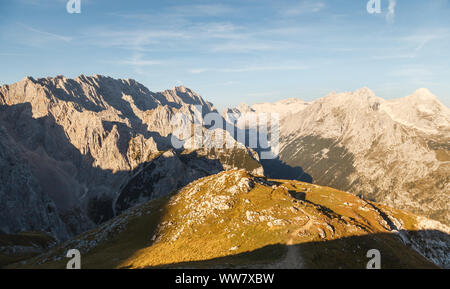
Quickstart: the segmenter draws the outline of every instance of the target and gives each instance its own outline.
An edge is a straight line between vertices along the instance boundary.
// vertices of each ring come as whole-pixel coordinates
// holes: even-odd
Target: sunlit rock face
[[[16,84],[0,86],[0,144],[3,148],[0,154],[0,165],[2,181],[0,185],[1,214],[0,229],[5,232],[17,232],[27,230],[41,230],[52,233],[58,239],[65,239],[115,216],[114,203],[124,185],[150,161],[161,153],[172,148],[171,137],[178,125],[172,121],[175,115],[180,114],[193,123],[194,119],[214,110],[213,106],[190,89],[182,86],[155,94],[139,83],[130,79],[115,79],[99,75],[89,76],[82,75],[74,79],[69,79],[62,76],[34,79],[29,76]],[[173,178],[184,178],[183,174],[175,174]]]

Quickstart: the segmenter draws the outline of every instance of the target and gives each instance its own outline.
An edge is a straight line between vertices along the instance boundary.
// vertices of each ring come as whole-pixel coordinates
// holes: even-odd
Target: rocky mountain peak
[[[242,103],[238,105],[237,108],[241,113],[250,112],[252,112],[253,111],[251,107],[247,104],[246,103]]]
[[[377,106],[384,101],[382,98],[377,97],[373,91],[367,87],[363,87],[352,92],[345,92],[339,93],[333,92],[324,97],[312,102],[312,104],[319,103],[336,107],[340,107],[343,109],[352,111],[357,108],[361,109],[367,107],[372,108],[375,106]]]
[[[390,102],[396,103],[400,105],[405,109],[424,110],[429,110],[435,113],[439,113],[443,111],[448,111],[448,107],[441,103],[436,95],[435,95],[429,90],[425,88],[420,88],[411,94],[403,98],[393,100]]]
[[[34,82],[36,81],[33,77],[29,76],[25,77],[22,81],[23,81],[27,82],[25,81]]]
[[[156,94],[156,96],[159,100],[163,99],[161,102],[163,105],[171,103],[177,105],[182,104],[193,105],[197,105],[202,106],[203,111],[206,112],[213,111],[214,109],[212,104],[204,100],[200,95],[189,88],[182,86],[177,86],[173,88]]]
[[[193,91],[183,85],[179,85],[181,86],[176,86],[172,89],[178,92],[186,93],[187,92],[191,92]]]
[[[305,103],[304,102],[302,99],[298,98],[288,98],[280,101],[279,102],[279,103],[288,105],[289,104]]]
[[[441,134],[450,128],[450,109],[439,101],[437,97],[426,88],[422,88],[417,90],[412,94],[402,98],[389,100],[382,104],[382,108],[393,120],[410,128],[414,128],[426,133]]]
[[[425,88],[419,88],[412,94],[408,97],[424,100],[437,100],[437,96],[434,95],[429,89]]]
[[[361,88],[356,90],[353,94],[358,96],[375,97],[375,93],[369,88],[367,87],[363,87]]]

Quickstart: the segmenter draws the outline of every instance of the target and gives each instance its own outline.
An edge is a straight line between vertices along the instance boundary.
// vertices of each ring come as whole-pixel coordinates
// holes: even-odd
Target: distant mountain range
[[[281,116],[280,133],[280,161],[286,165],[280,168],[280,164],[262,160],[267,175],[272,177],[305,180],[351,192],[365,198],[414,212],[450,224],[450,109],[438,101],[437,97],[426,89],[420,89],[407,97],[388,101],[378,97],[367,87],[354,92],[340,93],[333,93],[312,102],[304,102],[298,99],[290,99],[275,103],[256,104],[250,107],[244,104],[225,112],[225,118],[237,120],[251,113],[277,113]]]
[[[23,267],[57,267],[63,265],[64,249],[80,248],[89,267],[102,268],[118,267],[137,268],[164,266],[187,266],[312,268],[339,267],[340,263],[356,269],[364,266],[366,249],[379,247],[387,252],[386,267],[419,268],[449,267],[450,243],[449,239],[450,145],[450,110],[425,88],[405,98],[385,101],[366,88],[346,93],[333,93],[312,103],[290,98],[279,102],[237,106],[218,116],[224,127],[203,123],[210,113],[217,113],[213,105],[188,88],[180,86],[156,94],[134,80],[82,75],[72,80],[61,76],[35,79],[29,76],[18,83],[0,86],[0,266]],[[246,140],[241,142],[237,135],[250,136],[252,127],[238,124],[239,120],[249,115],[275,113],[280,116],[279,131],[279,155],[273,159],[262,158],[262,143],[251,149]],[[172,121],[179,116],[189,125],[182,139],[178,139],[178,125]],[[333,255],[334,261],[326,263],[319,253],[323,250]],[[113,258],[108,257],[114,245],[120,244]],[[269,126],[268,137],[275,135],[274,127]],[[181,142],[181,147],[173,147],[174,138]],[[223,140],[226,146],[213,146]],[[199,134],[203,143],[197,146]],[[21,265],[11,263],[23,261]]]

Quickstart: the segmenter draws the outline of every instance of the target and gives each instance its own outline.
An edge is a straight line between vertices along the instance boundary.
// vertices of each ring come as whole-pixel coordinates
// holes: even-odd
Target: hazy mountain
[[[414,212],[449,224],[450,218],[449,212],[450,196],[450,109],[438,101],[437,97],[426,89],[420,89],[407,97],[388,101],[378,97],[369,89],[364,88],[354,92],[334,93],[309,103],[289,100],[288,109],[279,103],[253,105],[241,113],[238,108],[230,111],[234,115],[264,112],[276,112],[281,115],[280,136],[280,159],[285,165],[283,170],[271,162],[263,162],[266,173],[271,177],[304,179],[306,175],[315,183],[348,191],[399,208],[407,209]]]
[[[273,113],[277,113],[284,117],[288,115],[298,113],[307,107],[310,103],[294,98],[290,98],[273,103],[258,103],[251,106],[251,107],[245,103],[242,103],[236,107],[225,110],[222,114],[225,120],[229,122],[233,123],[240,119],[240,118],[250,114],[265,113],[263,114]],[[242,125],[240,128],[244,128]]]
[[[134,80],[115,79],[98,75],[92,76],[81,76],[70,80],[62,76],[35,79],[29,76],[16,84],[0,86],[0,179],[0,230],[6,233],[37,230],[49,232],[59,239],[66,239],[115,216],[114,204],[124,186],[137,174],[153,159],[171,148],[171,137],[177,127],[172,121],[175,115],[182,114],[188,122],[194,123],[195,117],[201,118],[204,114],[214,110],[213,106],[191,90],[182,86],[156,94]],[[160,178],[173,183],[184,184],[206,174],[207,168],[202,175],[188,170],[195,169],[191,163],[183,173],[165,164],[166,170],[159,173]],[[216,151],[215,154],[204,152],[212,160],[228,157],[229,152]],[[211,173],[236,167],[243,168],[238,162],[215,168]],[[242,146],[238,151],[248,154],[249,158],[258,163],[256,154]],[[260,168],[257,163],[251,170]],[[164,193],[161,188],[157,195]],[[203,108],[198,112],[197,105]]]
[[[450,251],[449,228],[437,222],[399,210],[361,199],[351,194],[324,187],[296,181],[273,180],[251,175],[243,170],[231,170],[197,180],[170,195],[149,202],[125,212],[95,229],[85,233],[35,258],[10,267],[43,268],[64,268],[66,262],[65,253],[69,248],[79,248],[83,257],[83,268],[147,268],[151,267],[250,268],[357,268],[364,269],[368,260],[366,256],[369,249],[378,248],[382,253],[382,268],[436,268],[430,261],[442,267],[450,266],[448,257]]]

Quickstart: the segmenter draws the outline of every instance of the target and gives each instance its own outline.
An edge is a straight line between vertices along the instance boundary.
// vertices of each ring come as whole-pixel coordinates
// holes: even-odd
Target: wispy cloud
[[[250,39],[245,41],[238,41],[226,43],[220,43],[212,45],[211,50],[214,52],[240,53],[252,52],[259,51],[273,51],[287,49],[292,49],[293,45],[284,42],[264,41],[259,41]]]
[[[412,59],[416,58],[421,55],[421,51],[428,45],[434,42],[439,44],[438,40],[450,40],[450,30],[443,28],[441,29],[437,28],[432,31],[428,30],[419,31],[408,36],[398,37],[386,40],[386,42],[395,43],[396,45],[387,49],[385,49],[385,53],[381,55],[376,55],[371,58],[375,59],[383,60],[390,59]]]
[[[46,5],[46,6],[51,5],[55,5],[55,2],[57,2],[57,5],[62,4],[66,4],[67,2],[67,0],[19,0],[19,2],[24,4],[27,5],[43,6]]]
[[[223,15],[235,12],[234,8],[227,6],[223,4],[200,4],[198,5],[183,5],[171,7],[168,11],[181,16],[191,17],[196,16],[214,16]]]
[[[135,52],[158,51],[197,51],[219,53],[242,53],[276,51],[300,48],[301,44],[294,41],[277,40],[286,36],[287,32],[284,28],[279,28],[271,30],[259,29],[252,30],[247,27],[242,27],[231,23],[211,22],[205,23],[185,24],[183,27],[175,26],[150,27],[146,29],[117,29],[101,27],[93,28],[83,32],[82,40],[88,44],[104,47],[119,48]],[[294,31],[297,35],[304,30],[298,29]],[[286,28],[292,35],[294,32]]]
[[[326,4],[324,2],[320,1],[315,1],[306,0],[302,1],[296,5],[283,9],[282,14],[288,16],[293,16],[310,13],[315,13],[319,12],[325,8],[326,8]]]
[[[160,61],[151,60],[137,59],[130,59],[132,60],[127,60],[119,61],[115,62],[118,64],[129,65],[138,67],[151,66],[160,65],[163,63]]]
[[[120,12],[116,13],[110,13],[108,14],[127,19],[144,20],[150,21],[155,19],[160,20],[167,19],[184,18],[201,17],[205,17],[227,15],[231,13],[236,13],[236,9],[232,7],[222,4],[217,3],[215,4],[205,4],[179,5],[169,6],[162,9],[158,11],[147,12],[129,13],[124,13]]]
[[[306,66],[300,65],[284,65],[286,66],[280,65],[282,66],[249,66],[230,68],[201,68],[193,69],[189,70],[190,73],[197,74],[208,72],[213,72],[234,73],[250,72],[267,71],[277,71],[300,70],[306,70],[307,68]]]
[[[135,52],[131,58],[112,61],[105,61],[105,62],[117,65],[129,66],[134,69],[135,73],[136,73],[141,75],[146,73],[145,70],[147,69],[145,68],[169,64],[172,61],[168,61],[148,59],[141,53],[137,52]]]
[[[143,51],[157,47],[166,49],[172,46],[177,49],[181,49],[190,47],[189,43],[198,47],[205,47],[205,43],[217,43],[218,40],[245,40],[248,36],[244,33],[239,31],[240,28],[235,25],[229,23],[211,22],[209,23],[201,23],[177,25],[162,25],[145,29],[115,29],[107,27],[96,27],[84,32],[84,40],[90,44],[106,47],[117,47],[125,49]],[[202,42],[201,46],[197,45]]]
[[[15,39],[18,43],[29,46],[34,47],[40,47],[48,45],[50,43],[70,43],[73,41],[73,37],[68,36],[51,32],[33,27],[22,23],[18,23],[7,32],[10,36],[10,39]]]
[[[396,4],[396,0],[389,0],[388,13],[387,11],[386,17],[386,21],[389,23],[393,23],[395,18],[395,12]]]
[[[419,51],[422,49],[428,44],[431,42],[436,40],[450,38],[450,31],[447,29],[436,29],[432,31],[424,31],[416,33],[406,37],[403,37],[401,40],[414,46],[415,51]]]
[[[402,59],[412,59],[417,57],[419,55],[414,51],[407,51],[394,53],[393,54],[391,50],[389,54],[382,55],[378,55],[371,57],[374,59],[379,60],[383,60]]]
[[[23,4],[24,5],[39,7],[44,10],[46,10],[50,8],[65,9],[67,4],[69,0],[16,0],[19,2]],[[95,0],[81,0],[82,6],[84,7],[91,4]]]
[[[402,77],[416,79],[422,79],[427,78],[432,76],[433,74],[430,70],[422,68],[413,68],[409,67],[411,68],[402,68],[398,70],[394,71],[390,73],[390,76],[398,77]]]
[[[23,26],[30,31],[37,33],[48,38],[52,38],[57,40],[61,40],[66,42],[70,42],[72,39],[72,37],[65,36],[54,33],[49,32],[37,29],[24,25]]]
[[[189,39],[190,35],[182,31],[178,31],[173,29],[155,28],[157,29],[125,29],[117,30],[110,28],[97,27],[85,31],[82,40],[88,44],[104,47],[113,47],[125,49],[133,51],[144,51],[154,45],[161,45],[161,43],[170,43],[171,38],[179,41]]]

